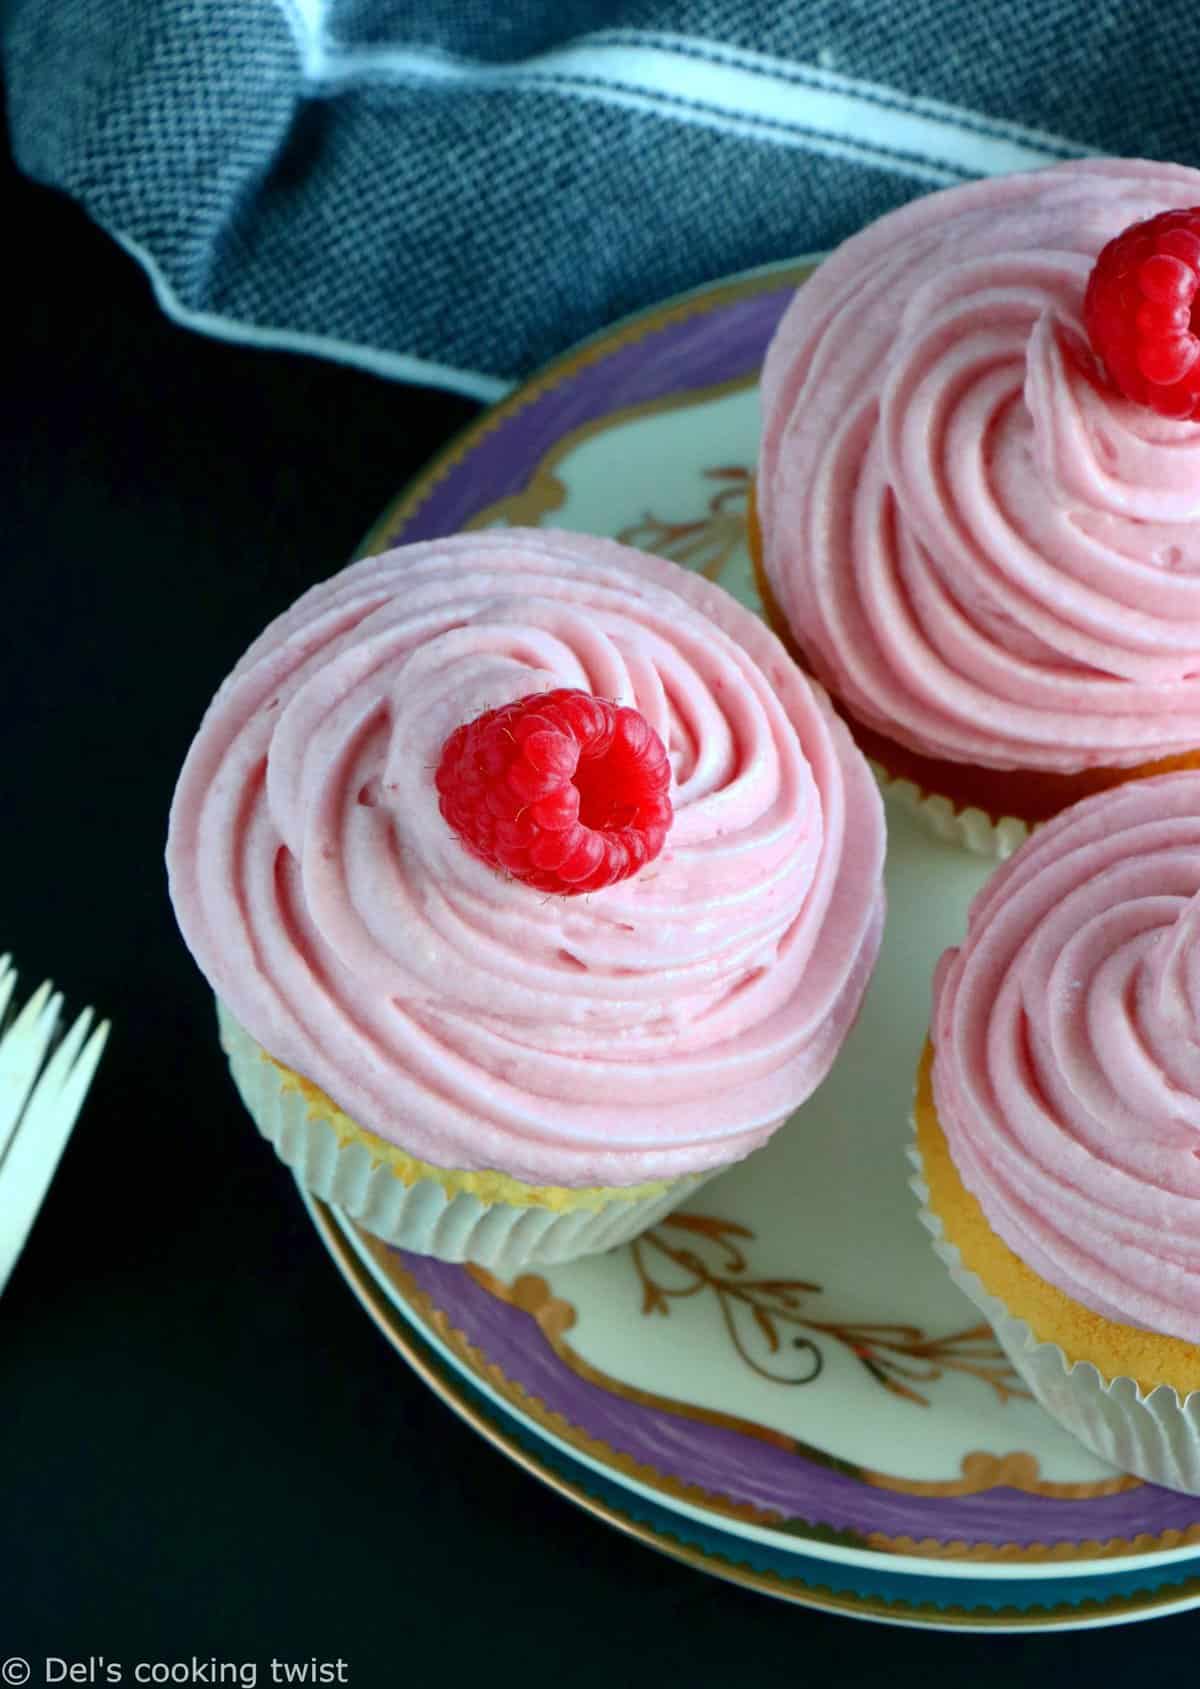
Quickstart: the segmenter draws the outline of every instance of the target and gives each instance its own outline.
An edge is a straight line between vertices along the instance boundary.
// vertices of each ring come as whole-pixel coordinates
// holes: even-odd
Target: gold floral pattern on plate
[[[622,528],[616,538],[632,547],[667,557],[717,582],[735,549],[745,541],[751,471],[744,465],[702,467],[700,474],[705,483],[716,483],[716,490],[711,492],[701,515],[688,520],[667,521],[647,510],[641,521]]]
[[[587,443],[645,418],[655,418],[748,391],[754,384],[751,378],[741,378],[625,407],[589,421],[561,437],[538,461],[521,489],[480,509],[464,526],[470,531],[502,526],[539,526],[562,509],[570,495],[563,467]],[[744,539],[751,471],[742,465],[700,468],[700,478],[723,483],[710,495],[703,515],[688,521],[666,522],[646,510],[639,519],[620,528],[614,537],[623,543],[666,556],[715,580],[736,546]]]
[[[885,1390],[926,1408],[930,1399],[914,1386],[936,1382],[947,1370],[969,1374],[989,1386],[1001,1401],[1028,1394],[988,1326],[980,1323],[940,1338],[926,1335],[918,1326],[903,1323],[844,1321],[816,1318],[806,1307],[806,1298],[821,1294],[821,1285],[808,1280],[747,1277],[748,1259],[741,1245],[753,1242],[755,1233],[743,1224],[706,1215],[675,1213],[628,1246],[643,1290],[642,1315],[670,1315],[672,1302],[709,1292],[716,1298],[728,1338],[743,1362],[760,1377],[796,1387],[815,1383],[825,1367],[819,1336],[843,1346]],[[657,1256],[679,1269],[684,1281],[666,1284],[653,1273]],[[721,1258],[714,1260],[697,1250],[705,1245],[715,1246]],[[768,1360],[755,1358],[754,1346],[765,1349]],[[798,1369],[783,1366],[784,1359],[799,1359]],[[781,1327],[800,1333],[785,1337]]]

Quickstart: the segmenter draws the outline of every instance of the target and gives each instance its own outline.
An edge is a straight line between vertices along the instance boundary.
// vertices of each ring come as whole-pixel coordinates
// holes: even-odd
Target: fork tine
[[[86,1045],[63,1078],[57,1105],[68,1111],[72,1123],[94,1076],[112,1024],[106,1020],[96,1025]],[[63,1047],[72,1039],[72,1048],[78,1048],[91,1025],[93,1012],[89,1007],[81,1013]],[[47,1071],[47,1078],[55,1066],[53,1061]]]
[[[0,1026],[2,1026],[17,979],[17,972],[11,965],[11,956],[7,953],[0,957]]]
[[[52,984],[47,980],[28,1001],[15,1021],[0,1040],[0,1161],[3,1160],[8,1142],[19,1119],[52,1037],[62,1006],[62,994],[52,994]]]
[[[80,1110],[108,1035],[109,1022],[101,1022],[84,1045],[93,1017],[90,1007],[80,1014],[42,1074],[30,1096],[18,1129],[0,1160],[0,1179],[4,1199],[0,1214],[0,1286],[1,1290],[24,1244]]]

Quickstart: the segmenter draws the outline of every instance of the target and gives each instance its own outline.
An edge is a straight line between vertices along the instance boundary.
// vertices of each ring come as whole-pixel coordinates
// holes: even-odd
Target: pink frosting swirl
[[[1188,771],[1132,783],[1078,804],[1038,831],[989,882],[971,908],[965,943],[942,958],[934,988],[934,1096],[955,1164],[997,1234],[1040,1275],[1092,1310],[1124,1324],[1200,1342],[1200,773]]]
[[[1200,171],[1137,161],[1084,161],[945,191],[914,202],[846,242],[799,290],[770,347],[763,378],[764,432],[758,478],[766,572],[777,601],[816,672],[864,723],[924,754],[991,767],[1071,772],[1095,765],[1126,766],[1200,747],[1200,424],[1167,420],[1099,388],[1090,378],[1080,313],[1088,274],[1100,247],[1127,226],[1156,212],[1200,203]]]
[[[262,634],[219,691],[189,752],[176,792],[167,844],[172,896],[183,934],[215,992],[265,1050],[318,1085],[359,1123],[429,1162],[561,1185],[632,1184],[721,1165],[756,1148],[825,1075],[857,1009],[880,943],[884,823],[868,770],[828,707],[758,620],[705,579],[605,540],[515,529],[416,545],[361,562],[313,589]],[[433,774],[444,739],[459,723],[531,692],[577,686],[642,711],[670,750],[675,818],[662,855],[633,878],[585,898],[551,898],[499,875],[461,847],[439,813]]]

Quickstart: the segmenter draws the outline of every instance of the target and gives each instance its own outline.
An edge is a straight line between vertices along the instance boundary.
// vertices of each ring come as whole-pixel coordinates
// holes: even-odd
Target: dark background
[[[1066,1636],[939,1635],[867,1625],[769,1601],[667,1561],[573,1508],[484,1444],[411,1374],[353,1300],[307,1220],[288,1176],[239,1111],[217,1047],[210,996],[173,930],[160,858],[173,778],[210,694],[251,638],[307,585],[338,568],[405,481],[475,412],[470,402],[305,359],[207,342],[164,321],[138,268],[70,203],[19,178],[6,162],[0,184],[12,317],[6,338],[0,464],[4,596],[0,603],[0,939],[23,970],[21,997],[48,973],[75,1009],[90,1002],[114,1020],[110,1046],[56,1181],[0,1307],[0,1657],[257,1660],[344,1659],[356,1685],[485,1683],[499,1672],[582,1685],[864,1683],[882,1676],[999,1686],[1027,1675],[1083,1685],[1116,1671],[1193,1670],[1200,1615]]]

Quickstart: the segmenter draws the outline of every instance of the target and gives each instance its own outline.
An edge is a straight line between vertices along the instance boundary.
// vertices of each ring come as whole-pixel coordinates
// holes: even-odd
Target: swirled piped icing
[[[763,379],[764,430],[758,479],[764,569],[775,599],[813,670],[861,722],[922,754],[989,767],[1068,772],[1156,760],[1200,747],[1200,423],[1167,420],[1106,390],[1087,351],[1080,315],[1088,273],[1102,246],[1128,225],[1163,210],[1200,204],[1200,171],[1138,161],[1085,161],[948,190],[911,203],[849,240],[800,287],[769,349]]]
[[[934,980],[934,1101],[956,1168],[993,1229],[1040,1276],[1107,1319],[1200,1342],[1200,773],[1186,771],[1130,783],[1074,806],[1043,828],[993,877],[972,905],[965,942],[944,957]]]
[[[883,822],[870,774],[822,694],[801,675],[763,625],[711,582],[611,542],[562,533],[510,530],[415,545],[362,561],[309,592],[258,639],[216,695],[186,759],[172,809],[168,853],[172,895],[183,934],[216,994],[261,1047],[321,1089],[357,1123],[429,1163],[558,1185],[629,1185],[726,1164],[758,1146],[823,1078],[856,1012],[881,939]],[[552,897],[511,881],[467,852],[440,815],[433,775],[443,741],[459,723],[530,693],[576,687],[640,709],[670,751],[674,820],[661,856],[630,879],[583,898]]]

